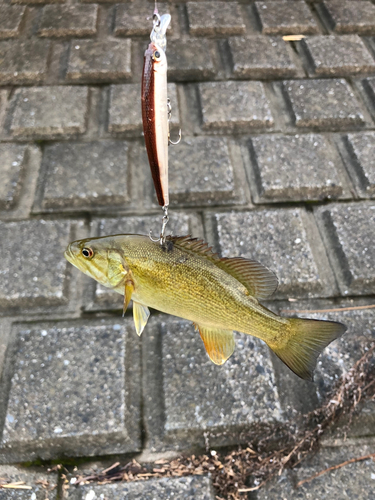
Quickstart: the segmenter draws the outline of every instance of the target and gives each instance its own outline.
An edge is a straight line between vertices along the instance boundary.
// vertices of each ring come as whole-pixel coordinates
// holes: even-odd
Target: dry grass
[[[159,460],[152,464],[141,465],[134,460],[122,466],[118,463],[103,471],[86,477],[78,476],[75,485],[95,481],[105,483],[120,481],[135,481],[156,478],[210,474],[216,491],[216,499],[237,499],[246,498],[248,492],[258,489],[286,468],[293,468],[305,459],[312,451],[316,450],[323,434],[344,415],[348,416],[349,425],[359,403],[375,397],[375,361],[374,357],[375,345],[374,343],[358,362],[339,381],[323,406],[303,417],[303,425],[289,430],[279,425],[272,427],[265,437],[255,440],[244,447],[225,453],[212,451],[202,455],[182,456],[172,460]],[[276,447],[275,443],[283,444]]]

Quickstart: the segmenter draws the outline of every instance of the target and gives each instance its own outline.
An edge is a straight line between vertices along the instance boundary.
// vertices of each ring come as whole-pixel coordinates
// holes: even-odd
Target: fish
[[[166,44],[166,38],[165,34],[171,18],[170,14],[166,14],[161,17],[160,26],[154,28],[151,34],[151,42],[145,52],[142,79],[141,99],[142,107],[142,120],[145,143],[152,176],[159,204],[163,207],[169,205],[168,181],[168,153],[169,135],[168,112],[167,81],[167,60],[165,52]]]
[[[221,258],[205,241],[189,236],[166,236],[165,241],[162,245],[151,240],[148,236],[129,234],[116,235],[78,240],[69,245],[64,254],[67,260],[77,268],[103,285],[124,295],[124,313],[130,301],[133,300],[133,314],[136,332],[141,336],[150,315],[149,308],[192,321],[199,333],[211,361],[219,366],[225,363],[235,350],[234,330],[259,338],[297,375],[303,379],[312,380],[317,358],[326,346],[345,332],[346,326],[338,322],[282,317],[263,306],[259,301],[270,297],[277,288],[278,281],[274,273],[257,261],[241,257]]]

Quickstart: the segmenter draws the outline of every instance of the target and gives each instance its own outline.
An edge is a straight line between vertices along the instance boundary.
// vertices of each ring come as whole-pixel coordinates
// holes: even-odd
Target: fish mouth
[[[72,264],[74,264],[74,256],[71,249],[71,245],[69,243],[69,245],[65,251],[64,254],[64,258],[65,256],[66,260]]]

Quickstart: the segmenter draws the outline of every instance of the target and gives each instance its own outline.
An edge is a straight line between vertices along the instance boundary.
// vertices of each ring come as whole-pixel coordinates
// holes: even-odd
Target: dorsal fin
[[[278,284],[278,280],[275,274],[257,261],[248,259],[242,257],[226,258],[220,258],[205,241],[188,236],[168,236],[167,239],[173,242],[173,244],[185,250],[193,252],[212,261],[216,265],[239,281],[249,292],[250,295],[259,299],[264,299],[272,295],[275,291]]]
[[[275,291],[278,285],[278,280],[275,274],[259,262],[241,257],[237,257],[233,258],[222,258],[216,265],[230,274],[240,282],[249,292],[253,296],[259,299],[264,299],[272,295]]]

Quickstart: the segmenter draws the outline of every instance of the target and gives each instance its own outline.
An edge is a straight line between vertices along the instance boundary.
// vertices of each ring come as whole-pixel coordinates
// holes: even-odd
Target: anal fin
[[[133,317],[137,334],[138,334],[139,337],[142,333],[147,323],[148,319],[150,315],[150,312],[147,306],[145,306],[133,301]]]
[[[220,365],[224,364],[233,353],[235,348],[235,344],[233,331],[215,328],[206,327],[197,325],[208,355],[213,363]]]

